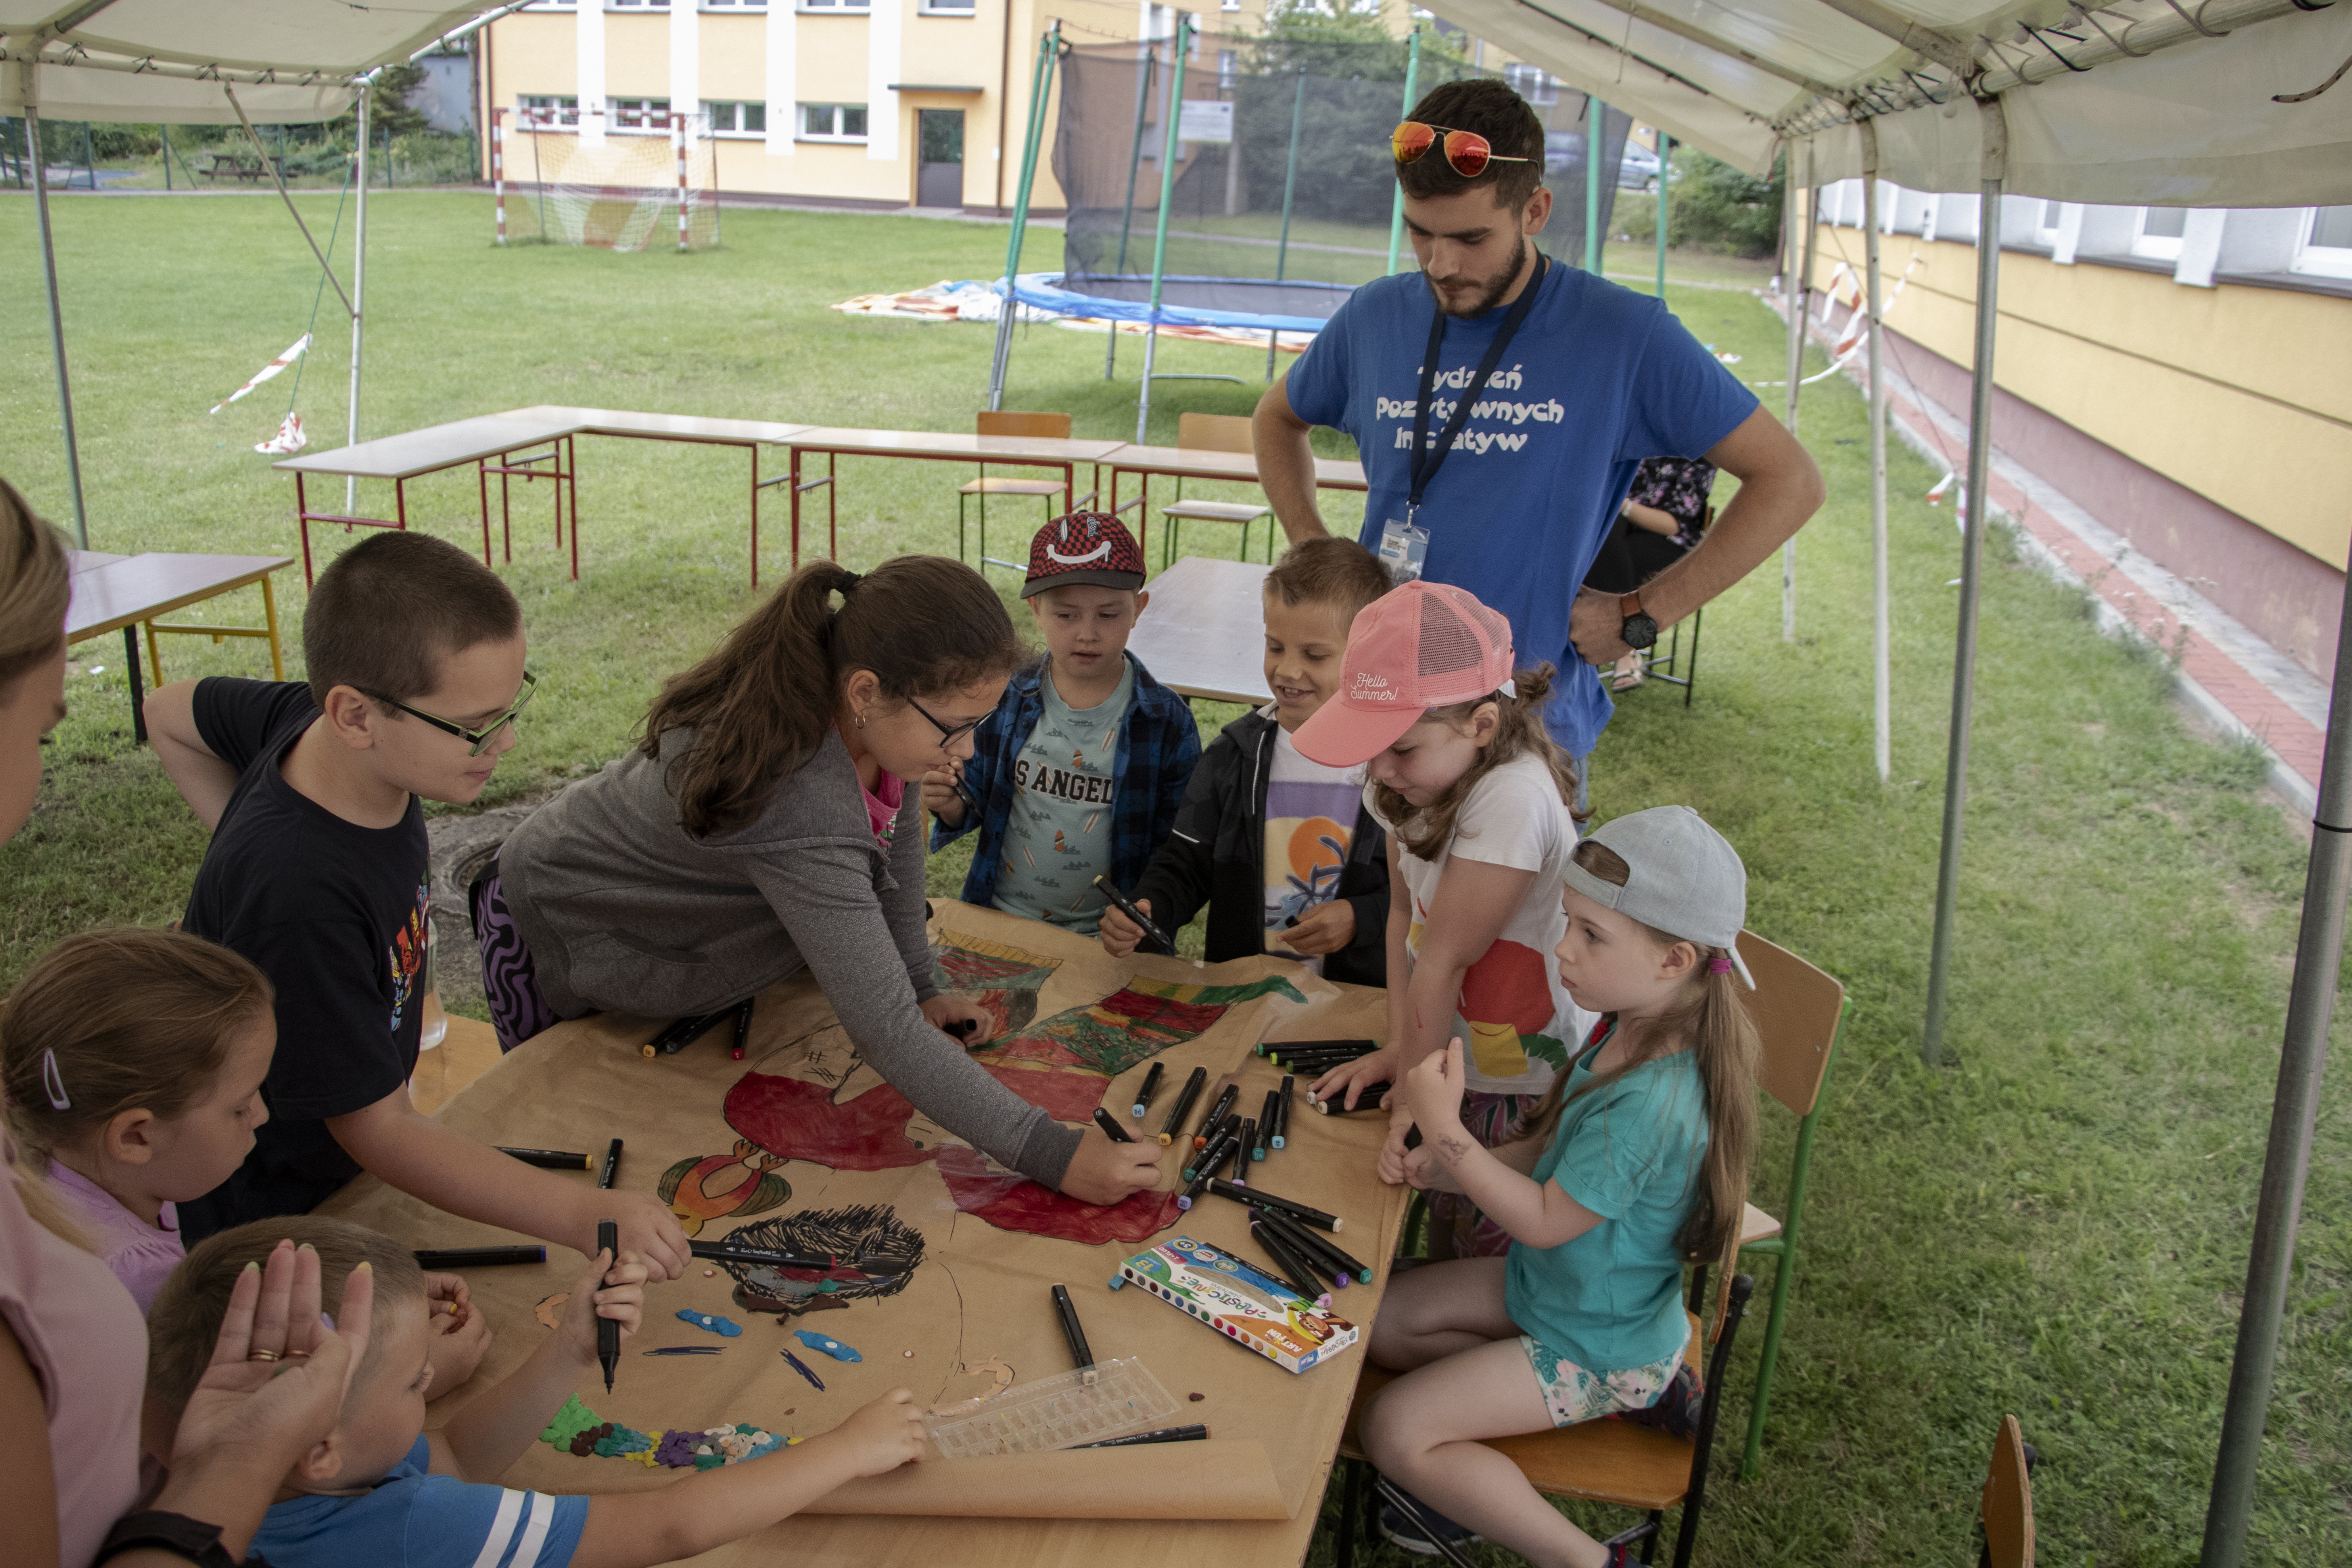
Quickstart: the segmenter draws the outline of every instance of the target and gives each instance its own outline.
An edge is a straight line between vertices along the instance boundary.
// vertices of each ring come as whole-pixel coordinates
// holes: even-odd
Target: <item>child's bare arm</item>
[[[886,1472],[921,1456],[923,1439],[920,1415],[910,1392],[902,1387],[864,1406],[832,1431],[779,1453],[709,1471],[657,1490],[594,1497],[571,1568],[638,1568],[689,1556],[748,1536],[791,1515],[852,1479]]]
[[[578,1386],[583,1373],[597,1366],[596,1321],[600,1317],[618,1322],[624,1339],[634,1335],[640,1324],[646,1268],[636,1254],[624,1253],[616,1262],[601,1251],[573,1286],[560,1328],[547,1335],[517,1372],[471,1401],[445,1426],[432,1434],[433,1470],[478,1482],[494,1481],[520,1458]]]
[[[146,697],[142,707],[152,747],[166,773],[208,831],[215,827],[237,783],[237,770],[214,754],[205,743],[193,717],[193,699],[196,681],[192,679],[158,687]]]
[[[594,1253],[597,1222],[608,1217],[618,1221],[622,1250],[637,1253],[657,1279],[681,1278],[689,1258],[687,1238],[675,1215],[650,1194],[607,1191],[575,1185],[549,1172],[534,1169],[415,1110],[404,1085],[374,1104],[326,1122],[338,1142],[362,1168],[402,1191],[453,1214]]]
[[[1453,1040],[1423,1060],[1403,1080],[1403,1097],[1423,1131],[1423,1145],[1465,1194],[1514,1239],[1539,1249],[1559,1246],[1600,1224],[1602,1217],[1575,1202],[1554,1182],[1538,1183],[1479,1145],[1460,1123],[1459,1111],[1464,1086],[1461,1040]]]

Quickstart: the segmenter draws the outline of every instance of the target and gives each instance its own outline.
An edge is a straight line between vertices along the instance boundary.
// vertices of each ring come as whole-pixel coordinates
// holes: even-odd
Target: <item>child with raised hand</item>
[[[69,937],[37,959],[0,1008],[0,1093],[19,1149],[45,1167],[50,1187],[68,1199],[79,1226],[143,1312],[184,1253],[174,1205],[214,1191],[240,1166],[269,1114],[261,1094],[277,1041],[273,990],[267,977],[236,952],[184,932],[125,927]],[[447,1389],[466,1381],[488,1347],[489,1327],[457,1275],[428,1275],[435,1312],[431,1344],[437,1384]]]
[[[1366,804],[1386,834],[1393,897],[1387,926],[1388,1030],[1382,1048],[1317,1080],[1312,1094],[1353,1107],[1367,1089],[1402,1078],[1450,1038],[1466,1039],[1465,1122],[1484,1145],[1501,1144],[1567,1065],[1569,1047],[1590,1025],[1545,960],[1565,929],[1557,893],[1577,840],[1574,774],[1540,718],[1552,675],[1549,666],[1515,672],[1509,624],[1463,589],[1416,580],[1371,603],[1352,622],[1338,693],[1300,727],[1294,739],[1305,757],[1332,766],[1367,763]],[[1497,1256],[1509,1238],[1456,1195],[1433,1196],[1433,1256]],[[1410,1118],[1391,1095],[1391,1131],[1380,1164],[1384,1180],[1398,1181]]]
[[[587,1250],[602,1217],[616,1218],[623,1242],[670,1279],[684,1273],[688,1249],[679,1221],[651,1192],[604,1193],[522,1163],[415,1110],[406,1089],[418,1053],[430,889],[423,800],[467,805],[480,796],[533,692],[520,604],[494,573],[457,547],[422,533],[387,531],[354,544],[318,575],[303,621],[306,682],[214,678],[159,687],[143,704],[157,758],[213,837],[186,903],[183,929],[238,952],[275,985],[278,1039],[262,1093],[270,1113],[246,1161],[216,1190],[178,1206],[188,1240],[254,1219],[307,1212],[363,1170],[445,1212]]]
[[[880,1473],[919,1456],[923,1433],[911,1394],[902,1388],[869,1404],[832,1432],[753,1461],[729,1466],[649,1492],[563,1496],[511,1490],[496,1484],[596,1368],[596,1320],[617,1321],[625,1339],[639,1327],[646,1266],[633,1256],[600,1252],[573,1288],[561,1324],[510,1377],[478,1394],[445,1426],[427,1433],[423,1424],[431,1382],[424,1279],[406,1249],[386,1236],[344,1222],[312,1216],[256,1223],[213,1237],[194,1248],[160,1294],[151,1321],[150,1395],[157,1418],[173,1418],[199,1377],[219,1320],[248,1264],[293,1240],[316,1251],[330,1287],[363,1266],[375,1276],[373,1334],[334,1428],[288,1472],[252,1548],[279,1568],[487,1563],[511,1568],[627,1568],[689,1556],[762,1529],[855,1477]]]
[[[1196,725],[1186,700],[1159,684],[1126,644],[1149,598],[1141,548],[1116,516],[1087,510],[1052,520],[1034,538],[1023,594],[1046,646],[1045,657],[1013,676],[999,706],[978,728],[970,759],[945,759],[922,780],[922,805],[934,816],[933,851],[976,827],[981,834],[961,899],[1093,936],[1108,901],[1093,882],[1100,875],[1124,890],[1133,886],[1170,833],[1201,753]]]
[[[1409,1373],[1377,1394],[1363,1421],[1367,1451],[1380,1470],[1442,1514],[1441,1533],[1475,1532],[1538,1563],[1618,1568],[1629,1559],[1573,1527],[1483,1439],[1544,1430],[1656,1405],[1673,1385],[1689,1332],[1679,1289],[1682,1263],[1718,1258],[1740,1225],[1755,1131],[1756,1031],[1738,984],[1748,979],[1736,945],[1745,913],[1746,871],[1732,847],[1686,806],[1661,806],[1612,820],[1578,847],[1565,880],[1568,929],[1556,950],[1560,979],[1601,1017],[1571,1068],[1554,1082],[1517,1140],[1489,1152],[1462,1123],[1465,1068],[1460,1040],[1423,1058],[1402,1080],[1400,1098],[1423,1136],[1402,1173],[1416,1186],[1464,1192],[1511,1236],[1508,1256],[1446,1261],[1397,1276],[1382,1303],[1369,1350],[1376,1363]]]
[[[1171,831],[1130,896],[1171,932],[1186,925],[1204,902],[1208,905],[1204,956],[1217,963],[1270,952],[1302,960],[1330,980],[1375,986],[1387,984],[1386,929],[1391,902],[1387,839],[1362,800],[1363,766],[1327,767],[1300,754],[1293,735],[1338,690],[1349,626],[1360,611],[1391,587],[1386,567],[1353,540],[1319,536],[1290,546],[1264,584],[1265,676],[1273,700],[1227,725],[1194,770]],[[1102,910],[1099,941],[1108,953],[1124,958],[1142,941],[1142,930],[1114,907]]]

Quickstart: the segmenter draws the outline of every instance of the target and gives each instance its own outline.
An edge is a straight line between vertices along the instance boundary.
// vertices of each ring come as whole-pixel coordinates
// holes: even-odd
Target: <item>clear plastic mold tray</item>
[[[1085,1383],[1086,1373],[1076,1370],[1013,1387],[994,1396],[940,1406],[925,1415],[925,1429],[942,1456],[949,1458],[1053,1451],[1163,1426],[1178,1409],[1176,1402],[1139,1359],[1109,1359],[1097,1363],[1095,1383]]]

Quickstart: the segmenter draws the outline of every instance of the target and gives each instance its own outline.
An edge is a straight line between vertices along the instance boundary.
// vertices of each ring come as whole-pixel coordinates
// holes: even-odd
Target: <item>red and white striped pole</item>
[[[688,141],[687,120],[683,114],[674,112],[671,117],[676,144],[678,198],[677,203],[678,248],[683,252],[689,247]]]
[[[490,133],[491,167],[496,218],[497,245],[504,246],[507,242],[507,228],[503,183],[503,119],[505,111],[502,108],[492,110]]]

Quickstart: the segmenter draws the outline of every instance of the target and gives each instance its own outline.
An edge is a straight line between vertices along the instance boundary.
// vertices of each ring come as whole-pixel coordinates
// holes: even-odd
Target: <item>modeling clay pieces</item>
[[[754,1458],[800,1439],[787,1439],[751,1424],[724,1425],[704,1429],[674,1429],[656,1434],[644,1433],[617,1423],[603,1422],[575,1396],[570,1398],[540,1439],[579,1457],[619,1458],[651,1468],[709,1469]]]
[[[677,1318],[692,1325],[728,1338],[739,1337],[741,1332],[741,1327],[724,1316],[696,1311],[689,1309],[680,1309],[675,1314]]]
[[[535,1316],[543,1326],[551,1330],[559,1326],[563,1308],[569,1300],[570,1292],[561,1292],[544,1298],[535,1307]]]
[[[862,1362],[862,1355],[858,1351],[829,1336],[810,1331],[793,1331],[794,1336],[809,1348],[826,1353],[837,1361],[847,1363]]]

